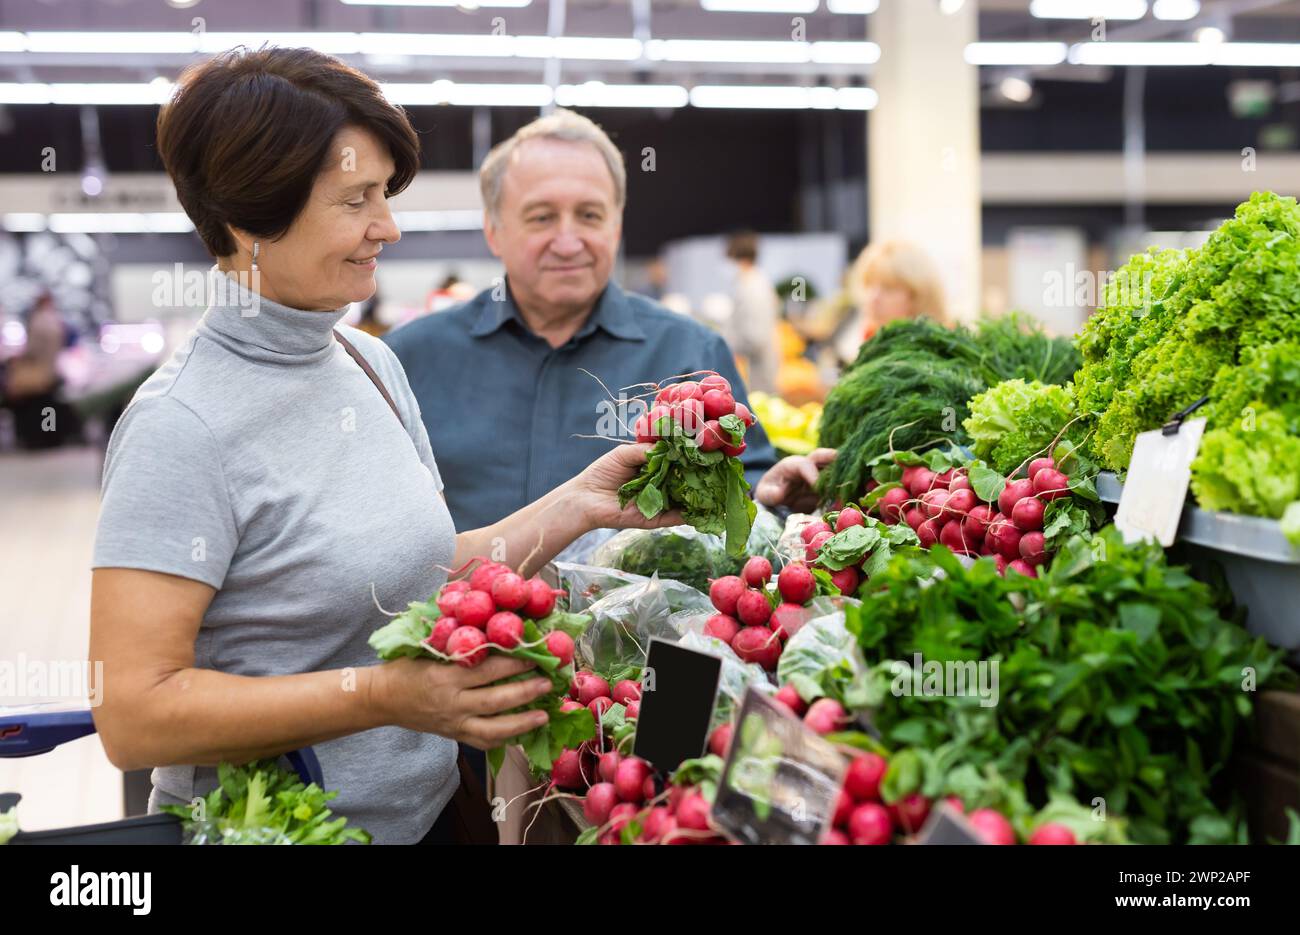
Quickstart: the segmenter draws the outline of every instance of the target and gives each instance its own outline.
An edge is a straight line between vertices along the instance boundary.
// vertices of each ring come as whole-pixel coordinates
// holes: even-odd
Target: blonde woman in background
[[[924,316],[945,325],[950,324],[939,270],[926,252],[912,243],[896,240],[885,240],[871,244],[859,255],[849,273],[847,288],[858,312],[835,339],[842,360],[854,360],[861,343],[873,336],[880,327],[890,322]]]

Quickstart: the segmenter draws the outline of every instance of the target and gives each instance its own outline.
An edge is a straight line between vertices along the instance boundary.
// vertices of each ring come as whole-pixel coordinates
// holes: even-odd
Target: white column
[[[929,252],[942,271],[950,315],[965,321],[978,315],[980,300],[981,222],[978,68],[964,62],[964,46],[977,39],[977,2],[968,0],[954,14],[941,13],[939,0],[880,0],[879,10],[867,18],[870,38],[881,46],[881,59],[874,67],[871,83],[879,95],[879,102],[869,115],[868,166],[869,230],[871,242],[892,238],[915,241]]]

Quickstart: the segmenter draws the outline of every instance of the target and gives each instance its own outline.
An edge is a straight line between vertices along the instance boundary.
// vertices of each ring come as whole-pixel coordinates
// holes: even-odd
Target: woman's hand
[[[477,667],[469,668],[418,659],[401,659],[375,666],[371,702],[385,723],[449,738],[485,750],[501,746],[513,738],[548,723],[547,711],[532,710],[508,714],[502,713],[537,700],[552,690],[551,680],[545,676],[500,684],[493,684],[532,669],[532,664],[508,657],[492,655]]]
[[[766,507],[785,506],[796,512],[805,513],[815,509],[820,499],[815,490],[815,486],[820,470],[835,460],[837,452],[833,449],[820,448],[813,451],[807,456],[792,456],[784,458],[771,468],[760,480],[755,490],[755,500]]]
[[[619,508],[618,491],[621,486],[636,477],[646,462],[648,452],[652,446],[648,444],[624,444],[615,448],[595,461],[571,481],[572,507],[581,510],[587,521],[588,528],[657,528],[679,525],[685,522],[679,510],[667,511],[648,521],[634,503],[630,502],[626,508]]]

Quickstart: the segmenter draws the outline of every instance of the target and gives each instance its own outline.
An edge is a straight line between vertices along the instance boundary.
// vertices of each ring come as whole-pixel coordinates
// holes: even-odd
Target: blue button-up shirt
[[[489,288],[465,304],[415,320],[389,333],[384,339],[398,356],[418,401],[458,530],[487,526],[518,510],[573,477],[612,446],[594,435],[629,437],[618,420],[630,427],[640,409],[612,404],[593,374],[618,398],[621,389],[629,399],[650,388],[630,386],[684,373],[712,369],[730,380],[736,400],[749,403],[726,341],[709,329],[642,296],[625,293],[611,281],[589,318],[568,342],[556,349],[528,328],[506,288],[498,300]],[[749,428],[743,461],[751,486],[776,460],[775,453],[760,425]]]

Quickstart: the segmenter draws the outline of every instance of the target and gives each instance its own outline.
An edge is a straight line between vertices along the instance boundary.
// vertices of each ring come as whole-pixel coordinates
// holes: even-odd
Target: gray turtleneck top
[[[454,526],[440,494],[443,487],[418,407],[397,357],[382,342],[355,329],[338,326],[379,375],[397,405],[402,421],[332,335],[346,311],[306,312],[278,305],[227,281],[191,335],[137,393],[113,432],[106,457],[93,566],[144,569],[196,579],[217,589],[195,641],[195,666],[246,676],[279,675],[377,664],[367,637],[387,620],[374,606],[371,590],[389,611],[426,599],[443,583],[454,554]],[[383,843],[414,842],[428,831],[457,786],[454,740],[386,726],[315,746],[327,788],[340,792],[330,807]],[[151,805],[187,803],[216,787],[216,769],[190,766],[154,769]]]

